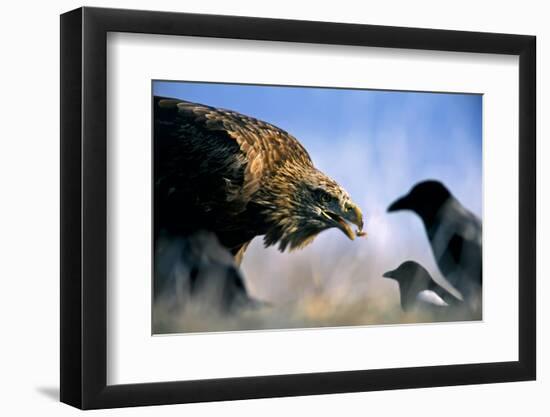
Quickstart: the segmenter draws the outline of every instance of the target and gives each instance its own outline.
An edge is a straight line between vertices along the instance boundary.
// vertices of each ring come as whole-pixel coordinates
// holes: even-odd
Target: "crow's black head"
[[[448,189],[439,181],[431,180],[418,183],[412,188],[408,194],[396,200],[388,207],[387,211],[392,212],[402,210],[410,210],[415,212],[426,221],[433,219],[442,206],[452,196]]]

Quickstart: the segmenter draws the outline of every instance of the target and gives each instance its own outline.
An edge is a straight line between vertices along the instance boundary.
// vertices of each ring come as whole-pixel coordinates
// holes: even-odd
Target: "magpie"
[[[384,273],[383,277],[394,279],[399,285],[401,307],[405,311],[415,310],[418,309],[432,311],[430,312],[442,311],[450,306],[460,305],[461,301],[433,280],[430,274],[424,267],[417,263],[409,260],[403,263],[396,269]]]
[[[401,210],[409,210],[415,212],[422,220],[437,264],[444,277],[459,291],[469,307],[473,310],[481,310],[482,262],[482,230],[481,221],[461,204],[440,181],[428,180],[416,184],[409,193],[393,202],[388,208],[388,212],[393,212]]]

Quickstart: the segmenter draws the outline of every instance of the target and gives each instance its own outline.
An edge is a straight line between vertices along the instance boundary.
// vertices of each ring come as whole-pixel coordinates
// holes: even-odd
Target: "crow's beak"
[[[388,207],[387,212],[392,212],[402,210],[409,209],[410,207],[408,199],[408,195],[400,198],[395,201]]]

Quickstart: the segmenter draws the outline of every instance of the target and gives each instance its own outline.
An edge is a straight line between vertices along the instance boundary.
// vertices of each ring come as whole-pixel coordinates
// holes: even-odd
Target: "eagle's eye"
[[[332,200],[332,196],[326,191],[324,189],[318,188],[314,190],[317,200],[323,203],[328,203]]]

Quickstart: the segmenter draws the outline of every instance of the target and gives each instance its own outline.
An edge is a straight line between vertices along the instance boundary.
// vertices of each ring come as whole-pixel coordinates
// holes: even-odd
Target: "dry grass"
[[[463,312],[449,312],[435,316],[429,313],[417,311],[405,313],[400,309],[398,288],[395,281],[382,278],[383,272],[398,265],[393,259],[402,256],[381,247],[379,240],[376,246],[368,240],[346,241],[336,230],[319,237],[319,241],[302,251],[282,254],[275,250],[262,248],[261,241],[255,241],[246,254],[243,269],[247,287],[251,295],[270,304],[262,307],[244,310],[234,314],[224,313],[205,302],[189,302],[178,308],[159,299],[153,307],[153,333],[177,333],[223,331],[330,327],[398,324],[480,319]],[[415,257],[421,257],[420,251]]]

